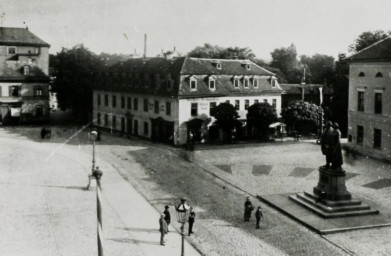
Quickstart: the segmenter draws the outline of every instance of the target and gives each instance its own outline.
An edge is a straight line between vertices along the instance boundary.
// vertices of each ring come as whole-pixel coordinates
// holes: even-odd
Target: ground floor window
[[[191,103],[191,116],[197,116],[198,114],[198,103]]]
[[[101,114],[99,113],[97,113],[97,125],[100,125],[101,123]]]
[[[363,145],[364,131],[364,127],[359,125],[357,127],[357,144],[359,145]]]
[[[117,121],[116,116],[113,116],[112,119],[112,129],[116,129],[116,123]]]
[[[374,142],[373,144],[374,148],[381,149],[381,130],[379,129],[374,129]]]
[[[105,114],[104,117],[104,126],[106,126],[107,128],[108,124],[108,114]]]
[[[144,122],[144,135],[148,135],[149,133],[149,126],[148,122]]]

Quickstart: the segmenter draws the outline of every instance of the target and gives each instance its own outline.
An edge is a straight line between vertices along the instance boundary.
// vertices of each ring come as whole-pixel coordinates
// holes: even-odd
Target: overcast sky
[[[24,21],[31,31],[51,45],[50,53],[56,53],[63,47],[69,48],[81,42],[88,48],[96,53],[105,52],[131,54],[135,49],[142,55],[144,34],[148,34],[147,53],[149,57],[155,56],[163,50],[170,50],[175,46],[177,50],[184,54],[197,46],[208,43],[225,47],[233,46],[250,47],[258,58],[270,60],[270,52],[276,48],[285,47],[295,43],[299,55],[320,53],[335,56],[342,52],[347,52],[348,47],[360,33],[370,30],[391,30],[391,0],[385,0],[226,0],[62,0],[0,0],[1,25],[7,27],[24,27]]]

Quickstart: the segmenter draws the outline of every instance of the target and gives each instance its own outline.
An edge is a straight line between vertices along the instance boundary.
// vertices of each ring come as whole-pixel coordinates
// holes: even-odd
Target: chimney
[[[147,54],[147,34],[144,34],[144,53],[143,57],[146,58]]]

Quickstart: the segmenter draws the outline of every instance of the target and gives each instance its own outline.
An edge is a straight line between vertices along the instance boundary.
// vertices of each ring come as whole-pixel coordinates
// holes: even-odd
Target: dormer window
[[[235,78],[234,81],[234,86],[235,88],[239,88],[239,79]]]
[[[8,48],[8,54],[11,55],[16,54],[16,47],[12,46],[11,46],[9,47]]]
[[[244,80],[244,88],[249,88],[249,81],[246,77]]]
[[[246,69],[249,70],[250,70],[250,64],[246,64]]]
[[[221,69],[222,67],[221,63],[217,63],[216,66],[217,69]]]
[[[25,75],[29,75],[30,73],[30,67],[28,66],[24,66],[23,69],[23,74]]]
[[[254,88],[258,88],[258,79],[254,78],[253,79],[253,86]]]
[[[222,67],[222,66],[221,62],[214,60],[216,61],[212,61],[212,65],[213,65],[218,69],[220,70]]]
[[[360,72],[358,76],[359,77],[365,77],[365,73],[364,72]]]
[[[210,90],[214,91],[216,88],[216,83],[215,78],[214,76],[210,76],[208,80],[208,85]]]
[[[272,79],[271,82],[271,84],[272,88],[276,88],[277,82],[277,80],[276,79]]]
[[[381,74],[383,73],[379,72],[376,74],[376,78],[380,78],[384,76]]]
[[[190,91],[196,91],[197,89],[197,80],[195,76],[191,76],[189,81],[190,83]]]

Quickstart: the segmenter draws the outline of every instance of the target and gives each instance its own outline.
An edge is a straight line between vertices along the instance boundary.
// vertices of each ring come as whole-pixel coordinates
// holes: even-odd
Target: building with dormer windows
[[[224,102],[228,102],[236,107],[244,127],[246,123],[247,108],[257,102],[267,102],[275,107],[279,115],[281,111],[281,89],[274,74],[262,68],[249,60],[210,59],[182,57],[174,59],[159,58],[133,59],[111,66],[102,78],[102,82],[95,87],[93,94],[93,122],[95,126],[133,135],[150,138],[154,141],[161,141],[173,143],[177,145],[185,144],[191,134],[198,140],[202,140],[208,132],[209,127],[214,121],[210,114],[212,108]],[[116,104],[117,100],[121,104]]]
[[[391,86],[391,37],[386,38],[366,48],[347,58],[349,62],[349,94],[348,117],[348,146],[364,154],[379,158],[391,160],[391,140],[390,136],[391,130],[391,100],[391,88],[387,88]]]
[[[16,28],[0,27],[0,120],[3,124],[12,123],[20,123],[34,121],[44,121],[49,119],[50,112],[49,105],[49,78],[48,74],[49,68],[49,56],[48,52],[50,45],[45,42],[32,33],[26,28]]]

